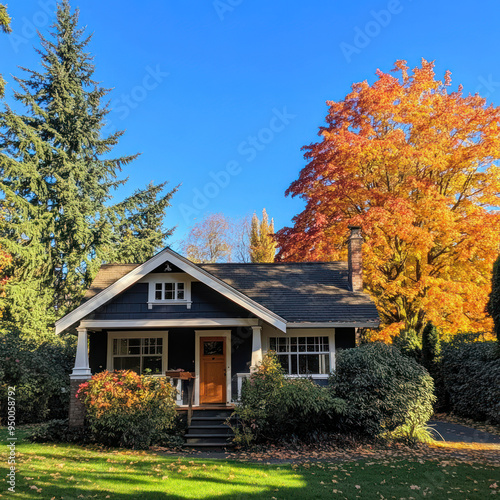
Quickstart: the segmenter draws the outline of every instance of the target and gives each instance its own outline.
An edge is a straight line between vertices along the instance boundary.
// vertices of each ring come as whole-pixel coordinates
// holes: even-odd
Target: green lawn
[[[315,463],[308,465],[265,465],[223,461],[184,458],[178,459],[149,452],[137,452],[121,450],[100,451],[95,448],[70,445],[31,444],[22,440],[22,433],[18,434],[17,458],[19,467],[15,496],[7,491],[6,474],[5,429],[0,432],[2,443],[0,497],[30,499],[77,499],[86,498],[107,499],[205,499],[216,498],[239,499],[318,499],[322,498],[403,499],[435,498],[442,499],[483,499],[493,497],[500,489],[499,468],[478,464],[454,464],[448,461],[439,463],[435,461],[392,461],[336,463]]]

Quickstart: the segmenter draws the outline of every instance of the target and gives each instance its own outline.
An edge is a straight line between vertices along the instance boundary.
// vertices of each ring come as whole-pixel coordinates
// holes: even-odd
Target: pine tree
[[[112,159],[109,155],[124,132],[103,136],[102,131],[109,108],[101,102],[109,91],[92,79],[94,71],[93,58],[85,51],[91,39],[77,26],[79,12],[72,13],[68,1],[64,0],[58,7],[51,39],[40,36],[43,50],[39,50],[43,70],[39,72],[22,68],[27,74],[26,78],[15,78],[22,90],[14,93],[14,99],[27,108],[27,113],[21,116],[8,107],[0,115],[0,189],[5,196],[1,202],[6,217],[0,228],[1,243],[13,257],[13,279],[8,283],[5,301],[7,319],[21,327],[23,331],[40,331],[79,302],[84,289],[102,263],[116,257],[140,261],[156,252],[170,232],[160,230],[163,213],[173,192],[161,195],[164,184],[158,186],[150,185],[117,205],[109,206],[112,191],[126,181],[117,179],[121,168],[135,159],[137,154]],[[151,229],[144,226],[151,220],[155,221]],[[131,235],[141,235],[139,244]]]
[[[273,238],[274,230],[274,221],[268,222],[268,218],[265,207],[262,212],[262,220],[261,222],[255,213],[252,218],[250,233],[250,254],[251,262],[258,263],[274,262],[274,259],[276,251],[276,245]]]

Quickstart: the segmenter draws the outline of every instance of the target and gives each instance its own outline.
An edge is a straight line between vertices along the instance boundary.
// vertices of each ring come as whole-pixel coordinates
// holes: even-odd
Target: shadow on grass
[[[232,461],[185,457],[179,458],[147,452],[139,452],[62,444],[31,444],[24,441],[18,445],[18,469],[15,499],[61,499],[68,500],[85,498],[108,499],[161,499],[183,500],[188,499],[243,499],[256,500],[261,498],[283,500],[306,499],[310,500],[335,497],[368,499],[381,497],[414,498],[482,499],[491,492],[491,478],[497,477],[494,468],[468,464],[444,466],[436,461],[387,460],[343,463],[321,462],[301,466],[256,464]],[[0,481],[1,494],[7,496],[6,481]]]

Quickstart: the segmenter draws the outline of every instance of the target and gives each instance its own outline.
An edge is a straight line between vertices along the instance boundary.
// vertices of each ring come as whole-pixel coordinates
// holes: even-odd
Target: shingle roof
[[[85,302],[105,289],[119,279],[140,265],[141,264],[103,264],[98,273],[91,284],[90,288],[87,290],[82,302]]]
[[[266,308],[290,322],[329,322],[339,324],[348,323],[351,327],[353,323],[378,325],[379,318],[375,305],[367,294],[351,292],[348,286],[348,277],[347,262],[313,262],[309,263],[234,264],[230,263],[216,264],[197,264],[200,268],[210,273]],[[140,265],[138,264],[104,264],[84,297],[85,302]]]
[[[379,317],[374,303],[367,294],[351,292],[348,285],[348,271],[346,262],[313,262],[309,263],[238,264],[200,264],[199,266],[285,319],[290,322],[372,323],[378,325]]]

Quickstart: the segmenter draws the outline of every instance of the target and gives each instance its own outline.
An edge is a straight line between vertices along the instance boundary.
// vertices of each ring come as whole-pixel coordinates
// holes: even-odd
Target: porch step
[[[224,435],[233,434],[232,429],[228,426],[212,425],[200,426],[190,426],[187,431],[186,436],[190,436],[194,434],[198,435],[201,434],[206,435],[210,434],[211,435],[215,434]]]
[[[203,448],[207,449],[207,448],[215,450],[219,450],[222,448],[230,448],[234,446],[230,443],[226,442],[215,442],[211,443],[185,443],[184,447],[199,448]]]
[[[225,425],[224,423],[229,417],[230,416],[226,417],[192,417],[191,421],[191,425],[192,427],[199,426],[206,426],[217,425],[221,426]]]
[[[186,439],[191,440],[198,438],[208,439],[212,440],[216,438],[222,438],[224,439],[219,439],[219,441],[223,441],[225,439],[223,438],[233,437],[227,433],[220,433],[214,434],[216,433],[212,434],[187,434],[185,435]]]
[[[232,447],[232,440],[234,434],[231,428],[225,423],[230,417],[233,411],[224,409],[204,409],[195,411],[190,424],[185,435],[185,446],[195,448],[199,447],[219,449]]]
[[[198,409],[193,412],[193,418],[207,417],[210,418],[221,418],[225,419],[231,416],[234,411],[223,408],[225,409]]]

